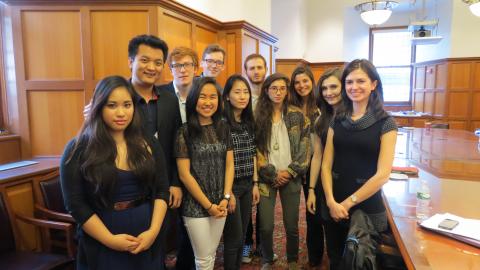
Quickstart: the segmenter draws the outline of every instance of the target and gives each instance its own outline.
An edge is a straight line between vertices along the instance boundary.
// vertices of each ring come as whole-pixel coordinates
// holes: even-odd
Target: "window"
[[[395,104],[410,105],[411,97],[411,88],[412,66],[414,54],[414,47],[411,43],[411,34],[406,27],[400,27],[396,28],[379,28],[371,30],[370,55],[370,59],[377,68],[382,81],[383,87],[384,99],[385,103]]]

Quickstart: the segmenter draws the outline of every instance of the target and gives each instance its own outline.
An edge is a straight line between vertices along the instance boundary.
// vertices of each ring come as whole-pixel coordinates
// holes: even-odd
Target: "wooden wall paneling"
[[[467,129],[467,122],[465,121],[461,121],[452,120],[448,121],[449,124],[449,128],[452,129],[463,129],[463,130]]]
[[[436,64],[435,88],[435,89],[439,90],[437,89],[443,90],[447,88],[448,72],[448,67],[447,63]]]
[[[414,88],[417,89],[424,89],[425,87],[425,77],[426,67],[424,66],[417,66],[419,67],[415,67],[415,79]]]
[[[229,76],[235,73],[242,74],[243,70],[242,56],[241,51],[241,38],[239,37],[239,33],[231,32],[227,32],[229,33],[225,33],[225,48],[227,56],[226,55],[227,60],[225,68],[225,71]]]
[[[26,79],[25,67],[26,63],[24,57],[24,49],[22,19],[21,15],[22,11],[22,7],[10,7],[10,14],[12,22],[12,45],[14,57],[14,66],[16,78],[12,80],[12,84],[14,83],[17,85],[11,87],[9,90],[12,95],[13,99],[9,104],[14,104],[15,108],[12,110],[15,118],[18,115],[17,123],[13,127],[13,132],[21,136],[22,140],[21,153],[22,158],[26,158],[31,157],[31,150],[29,128],[28,108],[25,85]]]
[[[449,64],[449,89],[452,90],[467,90],[470,88],[471,74],[471,63],[469,62],[452,62],[450,63]]]
[[[31,183],[32,179],[28,179],[25,181],[21,181],[24,183],[17,183],[14,185],[5,188],[8,200],[11,206],[12,211],[15,212],[20,213],[26,216],[34,216],[34,211],[33,207],[34,203],[33,198],[33,188]],[[19,241],[17,240],[16,242],[20,250],[39,250],[41,247],[41,241],[39,231],[32,225],[27,224],[20,221],[13,221],[16,225],[17,230],[16,231]]]
[[[2,135],[4,136],[0,136],[0,164],[19,161],[21,160],[21,150],[20,137],[17,135]]]
[[[480,91],[480,61],[473,63],[473,73],[474,71],[473,80],[473,85],[472,83],[473,89],[478,90]]]
[[[423,112],[427,113],[432,115],[434,113],[435,99],[435,92],[433,91],[426,91],[424,97],[424,103]]]
[[[68,91],[56,90],[54,91],[28,91],[28,98],[30,133],[32,149],[32,156],[57,156],[61,154],[66,143],[76,135],[83,122],[83,109],[84,105],[83,94],[83,90],[75,91]]]
[[[21,15],[22,34],[24,47],[25,73],[25,80],[68,80],[83,79],[82,68],[80,24],[81,24],[79,10],[48,11],[40,10],[22,10]]]
[[[424,108],[424,92],[422,91],[414,91],[413,96],[414,94],[413,103],[413,110],[420,112],[423,112]]]
[[[470,95],[468,92],[450,92],[448,96],[449,100],[448,110],[448,114],[449,118],[467,118],[468,116],[468,107]]]
[[[480,128],[480,121],[472,121],[471,124],[471,129],[469,130],[473,131]]]
[[[88,104],[92,98],[95,86],[97,82],[94,77],[94,70],[92,52],[92,33],[90,13],[91,9],[84,6],[80,8],[82,27],[81,33],[82,57],[84,78],[83,83],[84,95],[84,104]],[[77,87],[76,89],[81,89]],[[65,89],[64,87],[61,88]]]
[[[167,42],[169,49],[169,53],[173,48],[181,46],[195,49],[194,48],[194,22],[185,17],[168,10],[158,7],[158,36]],[[165,83],[173,80],[173,77],[166,63],[163,70],[161,78],[161,83]],[[197,52],[201,59],[201,52]]]
[[[267,63],[267,70],[268,68],[267,74],[273,74],[271,73],[272,69],[272,66],[276,64],[273,61],[273,46],[262,41],[259,41],[258,53],[262,55],[265,59]]]
[[[0,18],[0,128],[5,128],[8,124],[7,100],[6,91],[6,85],[4,77],[5,72],[4,61],[4,49],[3,42],[6,37],[3,24],[3,20],[5,11],[4,12],[5,7],[2,5],[0,5]]]
[[[259,43],[258,39],[250,35],[244,31],[242,31],[242,63],[244,62],[247,56],[253,53],[258,53],[258,47],[259,47],[258,43]]]
[[[121,75],[129,79],[131,73],[128,64],[128,42],[135,36],[142,34],[154,34],[150,20],[150,16],[153,16],[151,10],[146,7],[128,7],[128,9],[120,9],[116,7],[96,9],[91,10],[90,14],[91,20],[91,37],[94,79],[99,80],[106,76],[115,75]]]
[[[435,95],[434,100],[435,100],[434,105],[433,115],[437,117],[441,117],[445,115],[445,105],[446,107],[445,97],[446,95],[444,91],[435,91]]]
[[[425,79],[425,89],[430,89],[428,90],[435,89],[436,73],[436,66],[434,65],[429,65],[431,66],[427,66],[426,69],[425,74],[426,72]]]

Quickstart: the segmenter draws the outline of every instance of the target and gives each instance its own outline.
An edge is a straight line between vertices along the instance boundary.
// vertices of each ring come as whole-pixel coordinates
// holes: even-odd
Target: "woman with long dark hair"
[[[322,114],[315,121],[313,127],[313,155],[310,166],[309,188],[306,204],[307,211],[316,217],[316,221],[320,220],[317,226],[321,226],[323,234],[324,223],[332,221],[331,220],[326,203],[322,185],[317,185],[317,181],[319,177],[324,147],[325,146],[329,124],[334,116],[335,112],[342,103],[341,90],[341,81],[342,72],[340,68],[333,68],[325,71],[321,76],[318,82],[318,91],[316,99],[316,103]],[[329,249],[331,239],[330,235],[326,234],[327,254],[330,254]],[[322,237],[322,244],[324,238]]]
[[[310,122],[303,114],[300,108],[288,104],[287,100],[289,79],[284,74],[276,73],[267,77],[263,85],[255,111],[257,150],[257,162],[258,166],[260,201],[259,205],[260,219],[260,231],[262,250],[262,257],[263,269],[272,269],[273,259],[273,244],[274,212],[276,197],[278,192],[282,201],[283,219],[287,237],[287,258],[290,269],[297,269],[298,251],[299,247],[298,228],[300,195],[302,180],[308,168],[310,156],[309,128]]]
[[[158,146],[148,142],[143,135],[139,115],[135,112],[133,103],[134,91],[128,81],[119,76],[111,76],[100,81],[95,90],[92,102],[92,107],[77,137],[69,142],[62,157],[60,169],[61,185],[67,210],[71,213],[78,225],[78,248],[77,269],[162,269],[161,247],[157,237],[167,209],[168,190],[163,153]]]
[[[228,126],[222,118],[222,108],[219,103],[221,94],[214,78],[202,77],[194,85],[187,97],[186,106],[187,123],[180,128],[177,136],[176,153],[179,176],[188,192],[184,196],[182,211],[183,219],[191,242],[195,257],[196,269],[213,269],[215,260],[216,252],[224,227],[227,213],[227,207],[231,198],[234,173],[234,166],[232,144]]]
[[[307,66],[300,66],[295,68],[292,74],[289,88],[290,104],[294,105],[302,109],[303,115],[310,120],[310,132],[309,136],[311,149],[313,149],[314,132],[314,128],[313,124],[320,114],[320,112],[315,101],[315,86],[313,73],[311,71]],[[319,213],[312,213],[306,210],[306,216],[307,228],[306,239],[308,254],[308,263],[309,267],[315,267],[321,265],[324,251],[324,234],[322,221]],[[309,193],[317,193],[320,187],[314,186],[309,186],[308,181],[310,177],[310,169],[308,169],[306,175],[303,180],[303,189],[306,202]]]
[[[258,176],[256,170],[256,151],[253,114],[252,109],[252,97],[250,87],[247,80],[238,73],[229,77],[225,85],[223,93],[224,115],[230,127],[230,134],[232,138],[234,154],[234,161],[235,173],[233,185],[233,192],[228,207],[228,214],[224,230],[224,269],[231,269],[235,270],[240,269],[242,261],[242,249],[248,224],[252,210],[252,199],[254,205],[258,203],[259,198],[258,183]]]
[[[385,209],[381,196],[381,186],[388,181],[394,157],[394,151],[397,133],[397,128],[394,120],[383,108],[383,92],[382,83],[379,75],[372,63],[364,59],[357,59],[347,65],[342,75],[342,94],[343,106],[338,109],[334,119],[329,127],[322,165],[322,183],[330,215],[334,222],[326,223],[326,235],[332,239],[328,244],[331,269],[337,269],[341,259],[343,246],[348,232],[348,220],[351,213],[357,209],[363,210],[369,217],[378,232],[386,231],[388,225]]]

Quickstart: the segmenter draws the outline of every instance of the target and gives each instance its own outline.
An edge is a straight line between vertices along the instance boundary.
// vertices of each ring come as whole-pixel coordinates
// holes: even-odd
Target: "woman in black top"
[[[177,136],[176,153],[179,176],[188,192],[184,195],[182,210],[183,219],[191,242],[195,257],[196,269],[213,269],[214,265],[216,252],[223,230],[227,213],[227,206],[231,196],[234,173],[234,165],[231,139],[228,126],[222,118],[222,108],[219,103],[220,97],[220,90],[217,86],[215,79],[208,77],[201,77],[191,90],[187,98],[186,105],[187,123],[180,128]]]
[[[381,197],[381,186],[387,182],[392,166],[397,133],[397,127],[392,117],[387,114],[383,107],[383,90],[380,77],[375,68],[367,59],[353,61],[346,66],[342,76],[342,91],[343,107],[339,109],[328,131],[322,166],[322,182],[328,208],[331,216],[335,223],[327,227],[326,234],[336,238],[337,246],[331,247],[333,252],[330,256],[331,269],[336,269],[341,258],[341,253],[349,228],[343,223],[348,223],[348,219],[353,210],[361,208],[370,218],[377,231],[385,231],[388,227],[385,209]]]
[[[239,74],[235,74],[228,78],[223,93],[224,115],[230,127],[230,133],[232,138],[234,153],[234,160],[235,174],[233,186],[233,192],[228,207],[228,215],[224,230],[224,269],[240,269],[242,258],[242,249],[249,220],[252,208],[252,198],[254,206],[259,202],[258,177],[256,171],[256,147],[255,142],[251,92],[250,87],[246,79]]]
[[[160,247],[157,237],[167,209],[168,187],[165,171],[165,163],[161,149],[152,144],[148,144],[142,132],[139,116],[134,110],[133,103],[134,91],[128,81],[118,75],[102,79],[96,88],[92,102],[92,108],[78,136],[69,142],[62,157],[60,170],[62,191],[64,196],[66,207],[76,221],[79,227],[78,236],[79,240],[77,264],[77,269],[163,269]]]

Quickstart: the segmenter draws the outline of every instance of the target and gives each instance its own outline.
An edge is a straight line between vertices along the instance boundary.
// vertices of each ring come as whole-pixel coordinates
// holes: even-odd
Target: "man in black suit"
[[[179,111],[182,119],[182,123],[186,123],[186,100],[189,93],[192,88],[195,81],[195,76],[198,66],[198,57],[195,51],[186,47],[175,47],[168,57],[167,62],[173,76],[173,81],[167,84],[157,87],[160,91],[172,93],[176,95],[178,102]],[[169,217],[173,217],[172,222],[167,229],[167,235],[171,235],[170,231],[174,231],[175,230],[171,227],[176,225],[177,237],[177,254],[176,269],[184,270],[195,269],[194,253],[185,227],[180,213],[176,212],[174,213],[169,213]],[[177,223],[172,223],[175,218],[177,219]]]

